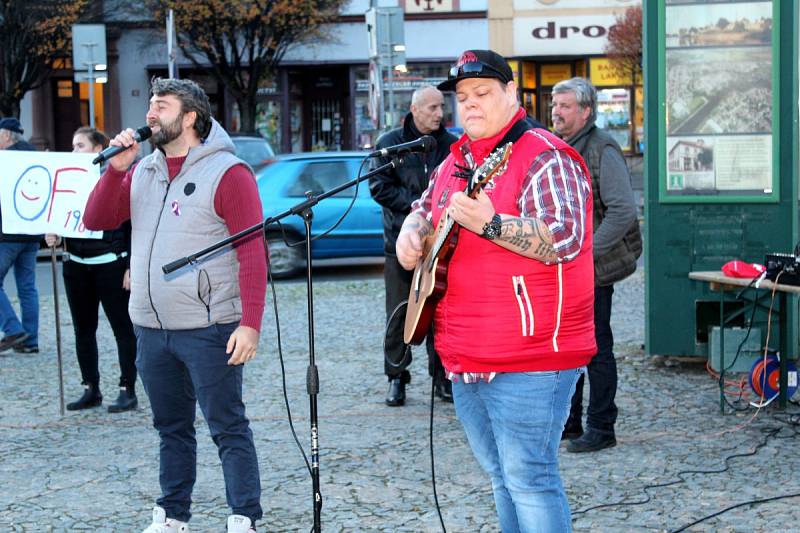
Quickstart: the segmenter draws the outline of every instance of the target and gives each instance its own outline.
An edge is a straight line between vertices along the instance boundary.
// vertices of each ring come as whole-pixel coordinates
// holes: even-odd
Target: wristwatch
[[[491,221],[484,224],[483,229],[482,237],[483,237],[489,240],[494,240],[500,236],[501,230],[501,219],[500,215],[496,214],[492,217]]]

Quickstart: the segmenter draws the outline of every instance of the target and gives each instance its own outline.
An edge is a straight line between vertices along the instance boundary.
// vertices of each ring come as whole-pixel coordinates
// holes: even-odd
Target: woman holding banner
[[[99,385],[98,348],[96,337],[100,303],[102,305],[116,339],[121,376],[119,383],[120,390],[116,401],[107,408],[110,413],[136,409],[138,402],[135,391],[136,369],[136,341],[128,310],[130,284],[129,259],[131,236],[131,226],[129,221],[116,230],[103,232],[102,239],[63,238],[65,250],[63,273],[67,298],[72,316],[76,342],[76,351],[84,387],[83,395],[77,400],[66,405],[68,410],[80,410],[101,405],[102,397]],[[108,145],[109,139],[101,132],[93,128],[82,127],[75,132],[73,138],[73,152],[99,153]],[[46,234],[45,239],[49,247],[56,246],[63,240],[55,234]]]

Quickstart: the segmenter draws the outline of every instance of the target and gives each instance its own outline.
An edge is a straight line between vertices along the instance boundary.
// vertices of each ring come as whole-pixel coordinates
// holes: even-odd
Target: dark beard
[[[183,112],[171,123],[163,123],[159,122],[160,127],[159,131],[152,136],[150,140],[151,145],[157,148],[160,148],[178,138],[183,132],[182,124]]]

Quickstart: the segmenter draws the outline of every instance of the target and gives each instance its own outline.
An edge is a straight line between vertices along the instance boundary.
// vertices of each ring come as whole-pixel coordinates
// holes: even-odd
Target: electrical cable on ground
[[[301,454],[309,475],[313,477],[311,467],[306,453],[298,437],[294,426],[287,390],[286,373],[282,349],[282,345],[280,324],[276,293],[274,280],[270,269],[268,267],[268,282],[272,289],[272,294],[273,308],[275,316],[279,362],[281,370],[282,391],[290,430],[294,441]],[[267,251],[266,229],[266,225],[262,231],[265,248]],[[321,487],[318,492],[321,500],[322,498]],[[311,531],[313,532],[314,526],[312,525]]]
[[[742,457],[748,457],[756,455],[760,449],[766,445],[770,437],[776,436],[781,428],[779,427],[765,430],[766,434],[763,441],[757,444],[754,449],[748,452],[729,455],[723,460],[724,468],[709,470],[684,470],[676,473],[675,476],[679,479],[663,483],[646,485],[641,489],[645,495],[645,499],[637,501],[629,501],[621,500],[617,502],[596,505],[588,508],[572,512],[573,516],[587,513],[587,512],[599,509],[612,507],[642,505],[651,501],[651,497],[648,491],[651,489],[662,488],[684,483],[688,481],[683,477],[687,475],[699,474],[706,475],[723,473],[729,470],[730,467],[729,462],[734,459]]]
[[[429,435],[429,444],[431,471],[431,478],[435,505],[440,523],[443,533],[447,533],[441,512],[436,485],[433,434],[434,404],[435,394],[435,380],[432,376],[431,383],[431,397],[430,412]],[[384,359],[387,365],[393,368],[403,368],[408,365],[410,354],[410,346],[404,343],[403,355],[399,362],[395,362],[387,355],[386,342],[390,326],[394,321],[406,315],[398,313],[407,307],[408,301],[404,300],[397,305],[392,312],[387,320],[384,331],[383,342]]]

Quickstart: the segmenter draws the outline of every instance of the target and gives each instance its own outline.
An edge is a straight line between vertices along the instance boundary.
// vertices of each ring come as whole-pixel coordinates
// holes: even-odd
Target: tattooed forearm
[[[534,218],[504,217],[503,220],[500,241],[507,243],[505,247],[527,257],[531,257],[546,262],[556,262],[558,257],[552,243],[552,239],[543,223]]]
[[[417,232],[421,238],[424,238],[433,232],[433,227],[429,221],[418,215],[414,214],[409,216],[404,222],[402,230],[405,230]]]

